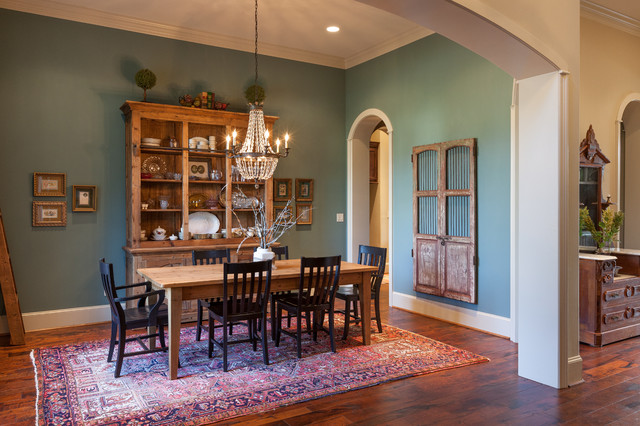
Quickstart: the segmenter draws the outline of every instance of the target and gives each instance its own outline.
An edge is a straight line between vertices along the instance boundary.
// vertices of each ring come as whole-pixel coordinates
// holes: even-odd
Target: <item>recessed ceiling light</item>
[[[334,33],[339,31],[341,29],[337,26],[330,26],[325,29],[329,32],[330,32]]]

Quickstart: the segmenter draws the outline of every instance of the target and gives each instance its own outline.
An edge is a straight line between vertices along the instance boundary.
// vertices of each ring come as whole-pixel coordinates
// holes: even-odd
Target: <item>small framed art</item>
[[[311,203],[296,203],[296,209],[297,225],[308,225],[312,224],[312,207]]]
[[[211,164],[209,159],[190,159],[188,164],[189,178],[191,179],[193,178],[201,180],[210,180],[210,174]]]
[[[313,201],[313,179],[302,179],[296,178],[295,183],[296,181],[296,201],[310,202]]]
[[[73,195],[72,210],[75,212],[92,212],[96,211],[96,203],[97,191],[96,186],[88,185],[73,185]]]
[[[66,173],[48,173],[34,172],[33,176],[34,180],[34,196],[66,196]]]
[[[274,178],[274,182],[273,186],[274,190],[274,201],[287,201],[292,198],[292,179],[288,178]]]
[[[66,226],[66,202],[62,201],[33,201],[33,217],[32,226]]]
[[[288,207],[285,205],[274,205],[274,220],[276,220],[282,213],[282,219],[287,220],[292,220],[293,218],[293,212],[291,211],[291,207],[290,207],[286,210],[284,210]]]

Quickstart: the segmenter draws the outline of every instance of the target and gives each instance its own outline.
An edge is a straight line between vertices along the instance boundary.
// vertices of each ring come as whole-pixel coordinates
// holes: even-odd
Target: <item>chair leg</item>
[[[108,362],[112,362],[112,358],[115,346],[115,344],[117,337],[117,324],[114,322],[112,322],[111,327],[111,332],[110,345],[108,355]]]
[[[376,297],[374,300],[374,304],[376,316],[376,320],[379,334],[380,333],[382,333],[382,329],[381,318],[380,309],[379,298]]]
[[[248,321],[249,335],[251,339],[253,348],[253,352],[257,350],[257,342],[256,335],[257,337],[256,323],[256,319],[252,319]]]
[[[296,320],[297,318],[297,332],[296,336],[297,344],[297,354],[298,358],[302,358],[301,352],[302,341],[301,343],[302,336],[301,333],[302,329],[301,322],[302,315],[301,317],[301,313],[298,309]]]
[[[164,333],[164,324],[161,322],[159,322],[157,326],[158,331],[159,335],[159,339],[161,348],[165,349],[167,348],[166,345]]]
[[[346,340],[348,336],[350,321],[351,323],[351,319],[350,317],[351,313],[350,309],[351,303],[349,299],[348,299],[346,300],[345,300],[344,321],[344,328],[342,340]]]
[[[272,341],[273,339],[275,342],[276,336],[276,315],[275,302],[272,295],[271,299],[270,306],[271,328]]]
[[[354,320],[355,324],[358,325],[360,324],[360,318],[358,310],[358,302],[357,300],[353,300],[353,304]]]
[[[281,335],[281,331],[282,309],[277,307],[276,312],[276,328],[275,347],[279,347]]]
[[[262,331],[261,335],[262,339],[263,355],[263,360],[265,365],[269,365],[268,351],[268,347],[267,345],[268,341],[266,329],[266,319],[263,315],[262,321],[261,319],[262,325]]]
[[[223,371],[226,372],[228,371],[227,356],[227,338],[228,326],[227,322],[223,322]]]
[[[196,341],[200,341],[201,339],[202,324],[203,318],[203,307],[202,303],[200,299],[198,299],[197,302],[197,314],[196,335]]]
[[[336,353],[336,348],[334,334],[334,315],[333,306],[329,311],[329,332],[331,347],[332,352]]]
[[[214,331],[215,329],[214,325],[215,320],[212,319],[210,315],[209,314],[208,325],[209,323],[208,332],[208,358],[212,358],[213,348]]]
[[[115,370],[114,375],[115,379],[116,378],[120,377],[121,370],[125,351],[126,341],[126,330],[122,323],[119,327],[119,333],[118,350]]]

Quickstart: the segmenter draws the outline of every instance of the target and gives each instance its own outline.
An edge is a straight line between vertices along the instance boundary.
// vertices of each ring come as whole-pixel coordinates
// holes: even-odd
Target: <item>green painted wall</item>
[[[230,110],[246,112],[242,92],[253,81],[253,54],[245,53],[26,14],[0,9],[0,92],[4,96],[0,107],[2,146],[0,157],[0,199],[22,312],[30,312],[105,304],[97,271],[97,261],[102,256],[113,262],[119,282],[124,282],[125,201],[124,121],[119,108],[125,100],[141,100],[143,94],[133,81],[134,72],[143,67],[152,69],[158,77],[157,86],[148,93],[148,101],[175,105],[179,95],[209,90],[231,104]],[[315,178],[313,224],[299,227],[285,238],[294,256],[340,254],[345,252],[344,224],[335,223],[335,213],[345,210],[346,163],[344,158],[345,74],[342,70],[261,56],[259,63],[260,80],[267,92],[265,113],[282,117],[276,124],[276,133],[291,132],[293,139],[290,157],[280,162],[275,176]],[[57,228],[32,227],[32,175],[34,171],[67,173],[68,225]],[[98,185],[98,211],[94,213],[71,213],[71,186],[75,185]]]
[[[369,108],[378,108],[388,116],[393,126],[393,242],[394,263],[392,280],[395,291],[497,315],[509,317],[509,284],[510,110],[512,87],[512,78],[484,59],[439,35],[433,35],[346,71],[347,133],[358,114]],[[442,298],[422,295],[413,291],[412,276],[412,179],[410,158],[413,146],[471,137],[477,138],[478,255],[479,259],[478,284],[478,304],[474,305]]]

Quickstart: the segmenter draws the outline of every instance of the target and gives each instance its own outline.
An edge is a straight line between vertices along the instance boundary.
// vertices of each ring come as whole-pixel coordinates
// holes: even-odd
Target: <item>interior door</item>
[[[412,154],[414,185],[413,184],[414,286],[415,291],[473,303],[477,303],[476,280],[476,164],[475,139],[466,139],[416,147]]]

